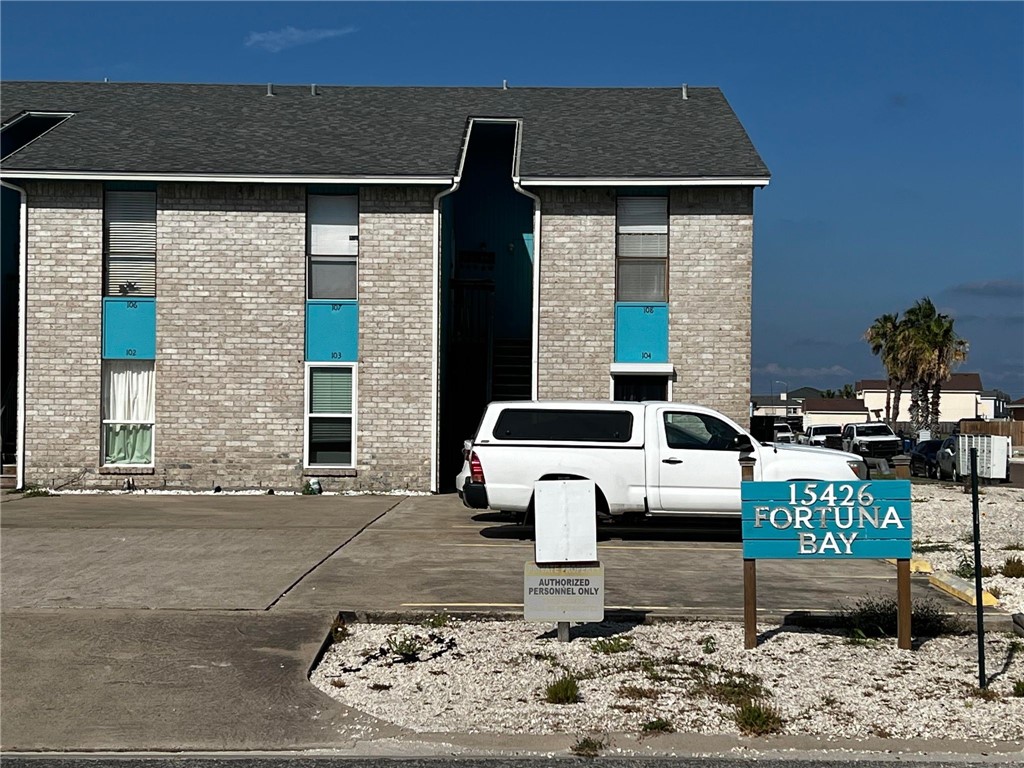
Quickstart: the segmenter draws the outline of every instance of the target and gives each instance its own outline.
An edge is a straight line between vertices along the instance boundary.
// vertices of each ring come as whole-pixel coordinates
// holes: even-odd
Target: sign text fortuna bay
[[[911,509],[909,480],[871,482],[744,482],[742,486],[742,520],[744,557],[757,559],[830,558],[909,558],[911,549]]]

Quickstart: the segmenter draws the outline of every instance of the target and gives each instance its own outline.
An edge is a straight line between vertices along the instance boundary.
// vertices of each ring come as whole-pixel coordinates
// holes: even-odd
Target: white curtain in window
[[[103,398],[104,440],[104,464],[148,465],[153,462],[153,424],[155,417],[154,378],[154,365],[152,361],[117,361],[111,360],[104,363]]]
[[[150,361],[108,360],[105,364],[103,401],[104,421],[152,423],[155,419],[154,362]]]

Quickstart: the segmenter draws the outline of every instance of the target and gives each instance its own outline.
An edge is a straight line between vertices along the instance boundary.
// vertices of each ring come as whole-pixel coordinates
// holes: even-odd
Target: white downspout
[[[23,188],[0,179],[2,186],[13,190],[20,194],[19,239],[19,272],[18,381],[17,414],[16,489],[24,489],[25,419],[26,370],[27,310],[27,191]]]
[[[539,196],[522,188],[518,178],[514,178],[513,184],[516,191],[534,200],[533,227],[532,290],[532,332],[531,336],[532,352],[531,399],[535,400],[539,399],[539,322],[541,227],[541,200]]]
[[[433,278],[432,325],[433,329],[431,363],[431,451],[430,492],[437,493],[439,488],[438,465],[439,436],[438,432],[439,404],[439,350],[441,331],[439,324],[440,306],[440,266],[441,226],[440,199],[458,190],[462,176],[455,176],[451,187],[438,193],[433,199]]]

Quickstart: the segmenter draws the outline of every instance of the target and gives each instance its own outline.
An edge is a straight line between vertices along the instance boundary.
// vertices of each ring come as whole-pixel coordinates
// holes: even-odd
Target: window
[[[151,465],[153,461],[153,437],[155,413],[154,361],[105,360],[103,364],[102,420],[103,428],[103,465]]]
[[[307,244],[309,256],[308,281],[308,299],[357,299],[358,211],[358,198],[353,195],[309,195],[307,207]]]
[[[506,409],[498,417],[492,434],[495,438],[501,440],[535,440],[577,442],[629,442],[632,431],[632,414],[627,411],[595,411],[540,409]]]
[[[668,375],[653,376],[649,375],[614,375],[614,384],[613,399],[617,401],[663,401],[668,400]]]
[[[355,367],[325,366],[313,366],[309,369],[307,399],[308,406],[306,429],[307,441],[306,466],[354,466],[353,420],[355,395]]]
[[[665,412],[664,417],[665,438],[667,446],[672,449],[695,450],[738,450],[734,440],[740,433],[730,425],[713,416],[705,414],[676,412]]]
[[[667,302],[668,244],[668,203],[666,197],[619,197],[617,203],[617,239],[616,290],[617,300],[623,302]]]
[[[104,292],[105,296],[128,296],[151,297],[156,295],[156,192],[149,191],[108,190],[105,195],[104,216],[105,264],[106,273]]]

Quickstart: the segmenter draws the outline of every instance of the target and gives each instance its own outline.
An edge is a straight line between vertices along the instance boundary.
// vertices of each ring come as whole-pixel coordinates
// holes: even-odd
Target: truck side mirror
[[[748,436],[744,434],[738,434],[733,439],[733,449],[742,452],[749,452],[753,451],[753,446]]]

